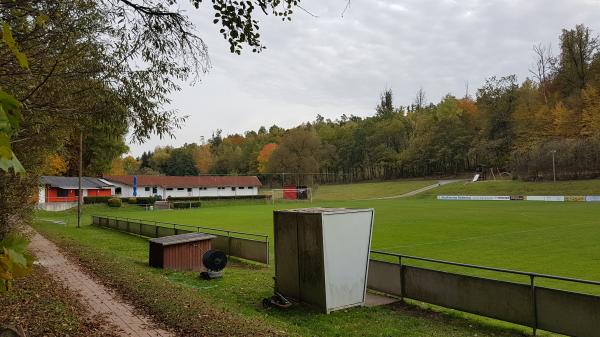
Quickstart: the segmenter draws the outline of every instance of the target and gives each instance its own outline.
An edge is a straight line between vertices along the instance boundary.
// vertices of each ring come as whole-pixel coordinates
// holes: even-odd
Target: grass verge
[[[110,325],[99,317],[91,317],[74,295],[53,279],[42,267],[34,265],[32,273],[26,277],[17,279],[12,290],[5,293],[0,293],[0,325],[17,326],[22,327],[27,336],[60,336],[115,337],[119,335],[112,332]]]

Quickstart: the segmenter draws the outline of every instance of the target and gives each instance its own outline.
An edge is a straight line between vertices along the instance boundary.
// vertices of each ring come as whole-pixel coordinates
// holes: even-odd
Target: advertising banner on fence
[[[456,200],[477,201],[510,201],[512,197],[508,196],[464,196],[460,195],[450,196],[444,195],[440,195],[436,197],[439,200]]]
[[[572,202],[583,202],[585,201],[585,197],[583,196],[565,196],[565,201]]]
[[[527,196],[526,199],[528,201],[542,201],[559,202],[563,202],[565,201],[565,197],[563,196]]]
[[[600,196],[586,196],[585,199],[585,201],[590,202],[600,202]]]

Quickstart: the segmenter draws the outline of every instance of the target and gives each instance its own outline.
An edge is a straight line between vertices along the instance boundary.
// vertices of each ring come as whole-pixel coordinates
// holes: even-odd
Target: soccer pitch
[[[421,198],[382,200],[322,202],[307,203],[223,205],[190,210],[163,210],[147,211],[131,206],[115,210],[104,206],[95,206],[87,209],[85,213],[92,213],[243,231],[272,236],[272,213],[274,209],[323,206],[330,207],[375,208],[375,217],[372,249],[473,264],[594,280],[600,280],[600,203],[552,203],[519,201],[505,202],[483,201],[442,201]],[[464,273],[525,282],[518,277],[507,277],[491,272],[484,272],[461,269]],[[600,293],[600,288],[567,285],[569,289]],[[549,284],[562,287],[559,283],[554,282]],[[456,267],[450,270],[460,271]]]
[[[76,211],[58,212],[36,212],[37,219],[66,221],[66,225],[45,221],[37,221],[34,228],[54,239],[66,240],[63,244],[88,247],[93,261],[98,254],[124,268],[135,265],[147,266],[147,241],[124,233],[92,226],[90,215],[95,214],[169,222],[243,231],[272,236],[273,209],[325,206],[333,207],[375,208],[375,217],[372,249],[472,264],[594,280],[600,279],[600,203],[567,202],[555,203],[516,201],[440,201],[435,199],[436,189],[448,194],[482,194],[519,195],[521,189],[531,193],[580,195],[598,190],[600,180],[560,184],[549,186],[545,183],[532,185],[513,182],[469,185],[458,183],[440,187],[413,198],[352,201],[323,201],[269,204],[252,202],[206,203],[200,209],[146,211],[137,206],[126,205],[121,208],[110,208],[105,205],[85,205],[82,229],[74,228]],[[324,317],[301,310],[264,313],[256,308],[257,300],[272,293],[273,264],[265,268],[241,264],[234,264],[225,270],[226,276],[217,284],[207,284],[194,274],[166,272],[160,273],[172,283],[196,289],[205,300],[246,316],[264,320],[284,330],[307,336],[362,336],[401,335],[462,336],[475,334],[471,324],[478,322],[485,326],[509,328],[505,332],[477,330],[480,335],[512,335],[530,332],[528,328],[440,308],[435,308],[454,317],[468,317],[467,321],[450,324],[446,321],[416,320],[396,311],[398,307],[353,310]],[[528,277],[455,267],[404,259],[403,263],[465,274],[525,283],[529,282]],[[540,279],[536,278],[536,285],[600,295],[600,287]],[[360,185],[358,190],[366,194],[374,193],[371,189],[404,182],[387,182],[382,184]],[[338,194],[352,200],[355,193]],[[144,272],[154,273],[158,272],[150,269]],[[431,307],[420,302],[420,306]]]

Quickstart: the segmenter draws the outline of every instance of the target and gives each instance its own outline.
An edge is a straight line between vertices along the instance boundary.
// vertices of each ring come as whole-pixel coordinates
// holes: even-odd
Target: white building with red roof
[[[161,176],[137,175],[135,181],[136,196],[141,197],[159,196],[165,199],[169,197],[227,197],[257,195],[259,189],[262,185],[258,177],[254,176]],[[114,185],[114,195],[120,197],[134,197],[134,175],[120,176],[107,175],[102,178]]]

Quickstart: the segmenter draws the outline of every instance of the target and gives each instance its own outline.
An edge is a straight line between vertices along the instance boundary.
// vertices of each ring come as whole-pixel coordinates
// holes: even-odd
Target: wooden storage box
[[[211,241],[215,236],[203,233],[190,233],[156,238],[149,240],[149,265],[158,268],[170,269],[180,271],[203,271],[202,257],[205,252],[211,249]]]

